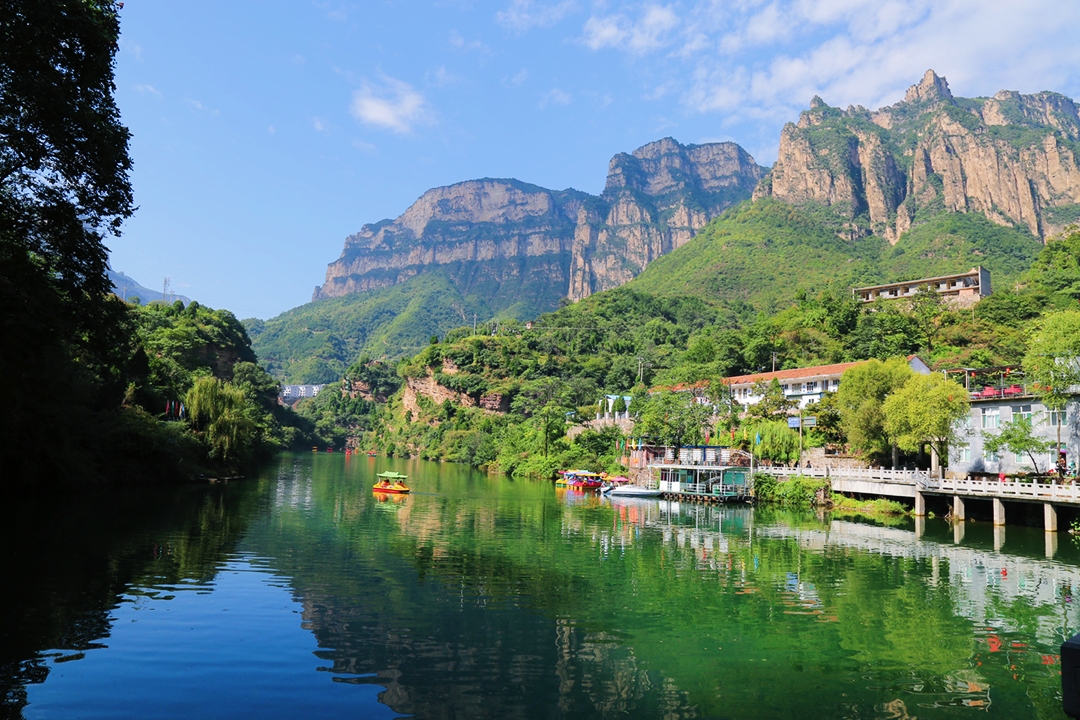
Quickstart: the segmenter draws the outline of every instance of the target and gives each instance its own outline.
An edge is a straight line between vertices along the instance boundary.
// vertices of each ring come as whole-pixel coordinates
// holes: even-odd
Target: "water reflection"
[[[615,498],[480,475],[458,465],[321,457],[286,456],[262,481],[224,489],[191,489],[145,513],[135,502],[82,523],[82,535],[98,542],[72,550],[59,539],[6,556],[5,577],[18,577],[19,597],[6,598],[8,617],[49,616],[17,638],[5,629],[7,709],[22,707],[26,684],[45,681],[54,707],[63,708],[67,686],[54,669],[108,655],[121,667],[126,638],[147,643],[134,626],[102,643],[129,611],[117,602],[136,599],[147,608],[182,610],[178,595],[189,585],[221,605],[265,608],[260,626],[281,628],[269,650],[198,646],[204,660],[258,664],[262,676],[223,711],[242,715],[277,685],[296,689],[259,709],[266,718],[358,712],[375,698],[395,713],[437,718],[474,717],[949,717],[976,709],[1005,717],[1059,717],[1058,643],[1080,622],[1072,595],[1079,582],[1078,554],[1071,540],[1011,526],[1005,538],[987,524],[948,525],[942,521],[877,523],[745,506],[716,507],[649,499]],[[385,469],[410,474],[411,496],[376,496],[369,491],[374,474]],[[79,513],[51,511],[22,521],[21,529],[62,527]],[[182,708],[189,697],[166,677],[155,689],[162,707]],[[238,558],[264,582],[221,583],[222,573],[239,573]],[[42,558],[73,552],[78,560],[52,568]],[[230,619],[199,615],[226,637]]]

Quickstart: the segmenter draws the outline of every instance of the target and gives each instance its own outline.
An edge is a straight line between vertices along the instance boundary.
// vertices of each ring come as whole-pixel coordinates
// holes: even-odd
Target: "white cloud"
[[[162,97],[162,93],[152,85],[148,84],[138,84],[133,87],[133,89],[141,94],[150,94],[160,98]]]
[[[324,132],[327,130],[327,126],[321,118],[317,117],[313,117],[311,121],[313,129],[319,132]]]
[[[510,77],[505,77],[502,82],[504,86],[513,87],[518,87],[527,81],[529,74],[527,68],[523,68],[514,75]]]
[[[272,135],[276,134],[276,129],[273,125],[269,125],[267,129],[268,135]]]
[[[478,51],[484,54],[490,54],[491,49],[480,40],[467,41],[457,30],[451,30],[449,36],[448,40],[451,46],[466,52],[471,51]]]
[[[635,22],[623,14],[616,14],[603,17],[592,16],[584,24],[582,41],[591,49],[596,50],[607,47],[621,48],[637,54],[642,54],[664,47],[672,41],[672,32],[680,23],[680,19],[669,6],[649,5]]]
[[[654,54],[649,66],[641,65],[646,83],[643,100],[677,96],[687,111],[722,114],[721,125],[752,121],[775,130],[782,121],[793,120],[816,93],[833,105],[861,104],[873,108],[902,99],[905,87],[917,82],[928,67],[947,77],[957,95],[989,95],[999,89],[1080,91],[1080,45],[1073,36],[1080,23],[1080,3],[1055,0],[878,0],[684,0],[667,4],[607,0],[595,2],[592,15],[583,22],[580,41],[593,50],[610,49],[630,55]]]
[[[400,133],[410,132],[415,125],[430,120],[424,96],[407,83],[387,76],[383,76],[381,85],[375,86],[364,80],[362,87],[354,93],[350,109],[351,114],[362,122],[391,130]]]
[[[572,99],[571,95],[564,91],[558,88],[552,88],[541,100],[539,104],[540,109],[550,105],[560,105],[565,106],[571,103]]]
[[[447,70],[445,66],[439,66],[439,67],[429,71],[425,75],[425,79],[430,83],[442,88],[448,87],[455,84],[460,81],[460,78]]]
[[[577,9],[577,3],[572,0],[563,0],[555,4],[549,4],[532,0],[512,0],[511,5],[505,10],[496,13],[496,22],[506,28],[521,32],[536,27],[549,27],[559,22]]]

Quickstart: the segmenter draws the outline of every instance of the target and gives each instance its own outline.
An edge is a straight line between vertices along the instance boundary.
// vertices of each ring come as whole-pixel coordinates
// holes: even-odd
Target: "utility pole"
[[[163,282],[162,301],[168,304],[171,290],[170,287],[170,277],[165,277]]]
[[[775,372],[776,368],[777,351],[773,351],[771,354],[772,360],[772,371]]]

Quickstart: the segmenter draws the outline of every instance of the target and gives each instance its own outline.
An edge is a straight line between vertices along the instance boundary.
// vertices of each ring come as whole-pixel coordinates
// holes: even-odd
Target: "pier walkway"
[[[1080,485],[974,479],[933,478],[926,471],[910,470],[828,468],[794,468],[767,466],[752,467],[751,473],[762,473],[780,477],[798,476],[828,480],[832,490],[836,492],[913,501],[916,518],[926,516],[925,499],[927,495],[952,497],[952,516],[959,521],[966,517],[965,501],[974,499],[991,500],[995,525],[1005,525],[1005,501],[1043,504],[1044,526],[1047,532],[1057,532],[1057,512],[1054,505],[1080,506]],[[720,457],[711,463],[702,456],[701,460],[677,463],[662,463],[649,466],[661,471],[661,487],[669,497],[691,499],[702,496],[727,495],[726,499],[741,498],[742,494],[729,487],[719,490],[692,481],[703,479],[720,464]],[[682,483],[670,482],[680,478]]]

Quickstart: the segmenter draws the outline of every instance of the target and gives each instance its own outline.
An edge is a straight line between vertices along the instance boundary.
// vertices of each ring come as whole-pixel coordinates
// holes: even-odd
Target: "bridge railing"
[[[1004,482],[984,479],[927,479],[924,484],[925,489],[930,491],[963,495],[984,495],[989,497],[1048,500],[1056,500],[1076,503],[1080,501],[1080,485],[1061,485],[1008,481]]]
[[[897,483],[913,485],[919,482],[925,481],[928,477],[926,473],[921,471],[899,470],[876,468],[812,468],[760,467],[755,471],[782,477],[801,476],[815,478],[834,478],[848,480],[863,480],[875,482]]]

